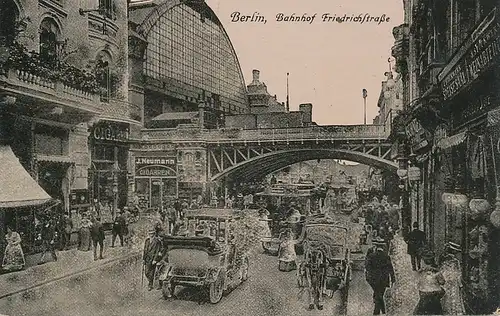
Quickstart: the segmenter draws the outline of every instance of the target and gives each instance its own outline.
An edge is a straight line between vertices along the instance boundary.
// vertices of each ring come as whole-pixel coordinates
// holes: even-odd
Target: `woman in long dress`
[[[291,230],[287,230],[285,234],[285,239],[281,242],[279,250],[279,267],[278,267],[280,271],[284,271],[286,272],[294,270],[298,267],[296,263],[297,257],[295,249],[296,242],[298,241],[293,238],[293,234]]]
[[[268,210],[266,209],[261,209],[259,212],[259,225],[261,228],[262,233],[262,237],[271,237],[271,231],[269,225],[269,221],[270,221],[268,217],[270,214]]]
[[[25,265],[25,260],[23,251],[21,245],[21,236],[16,232],[14,232],[11,227],[7,227],[7,233],[5,237],[7,244],[4,254],[2,265],[2,269],[8,271],[17,271],[23,269]]]
[[[79,232],[79,243],[78,250],[83,251],[89,251],[91,248],[91,238],[90,229],[92,225],[91,221],[85,216],[84,216],[81,221],[81,226]]]

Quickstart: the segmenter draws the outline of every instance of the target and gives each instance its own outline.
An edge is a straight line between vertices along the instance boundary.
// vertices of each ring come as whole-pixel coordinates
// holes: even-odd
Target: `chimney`
[[[256,69],[255,68],[252,72],[253,76],[253,82],[258,83],[259,81],[260,71]]]

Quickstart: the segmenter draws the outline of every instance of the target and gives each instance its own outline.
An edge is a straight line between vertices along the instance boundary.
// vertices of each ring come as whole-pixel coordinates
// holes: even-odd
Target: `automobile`
[[[196,287],[208,294],[208,300],[213,304],[219,303],[225,293],[247,280],[249,268],[248,250],[235,236],[235,224],[240,218],[236,210],[222,209],[200,209],[187,211],[184,218],[186,228],[178,232],[178,236],[165,236],[163,241],[167,258],[165,267],[160,272],[159,279],[164,299],[172,299],[175,295],[176,286],[191,287]]]

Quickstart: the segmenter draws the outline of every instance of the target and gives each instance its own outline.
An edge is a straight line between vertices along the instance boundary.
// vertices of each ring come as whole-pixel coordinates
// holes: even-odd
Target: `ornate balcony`
[[[91,114],[96,114],[100,112],[99,105],[99,95],[65,83],[60,80],[48,78],[29,70],[9,69],[4,75],[0,75],[0,93],[13,96],[22,103],[28,104],[45,105],[48,112],[55,107],[69,108],[72,112],[77,112]]]
[[[405,74],[406,70],[407,58],[409,58],[409,28],[407,24],[403,24],[393,28],[393,34],[395,41],[394,45],[391,50],[391,54],[396,60],[396,70],[398,73]]]

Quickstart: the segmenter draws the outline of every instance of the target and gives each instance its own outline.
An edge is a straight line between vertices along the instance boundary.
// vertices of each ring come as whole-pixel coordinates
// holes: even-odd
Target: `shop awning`
[[[467,137],[467,130],[463,132],[459,133],[452,136],[441,139],[436,145],[438,148],[443,149],[451,148],[452,147],[461,144]]]
[[[170,112],[168,113],[163,113],[157,116],[152,119],[154,121],[166,121],[185,120],[190,120],[198,116],[200,114],[197,112]]]
[[[52,199],[38,184],[23,167],[9,146],[2,145],[0,148],[0,208],[8,208],[28,206],[40,205],[50,201]]]

